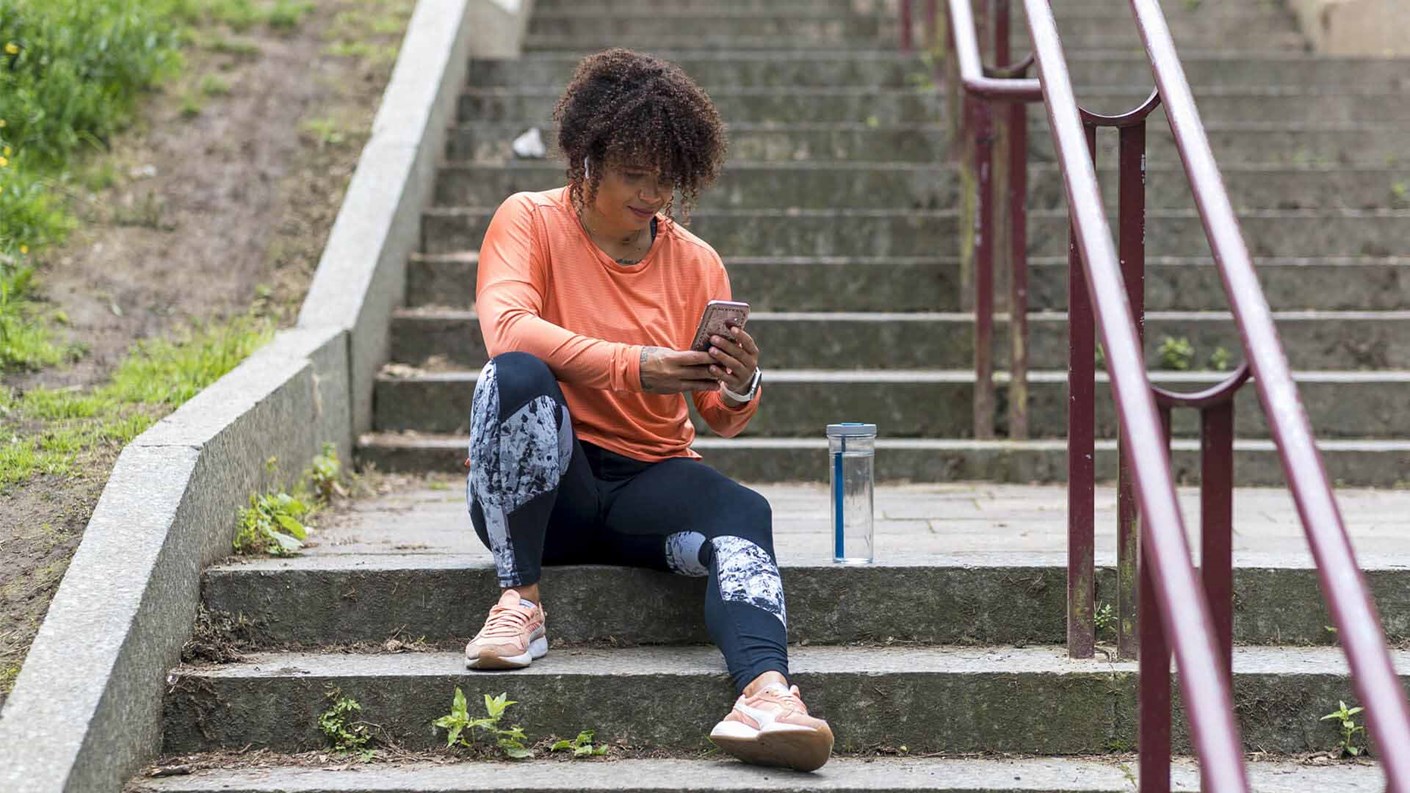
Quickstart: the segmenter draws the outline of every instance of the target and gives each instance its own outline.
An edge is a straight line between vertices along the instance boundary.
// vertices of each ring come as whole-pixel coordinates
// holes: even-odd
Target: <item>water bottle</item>
[[[827,425],[830,455],[830,473],[834,550],[834,561],[843,564],[868,564],[874,561],[874,535],[873,520],[874,498],[874,451],[877,428],[875,424],[849,422]]]

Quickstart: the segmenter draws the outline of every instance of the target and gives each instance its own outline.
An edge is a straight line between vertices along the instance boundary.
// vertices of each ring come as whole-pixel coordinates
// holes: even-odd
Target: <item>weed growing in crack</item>
[[[371,760],[373,752],[368,746],[372,739],[368,724],[359,718],[362,708],[358,702],[348,697],[343,697],[338,689],[333,688],[326,691],[331,706],[319,716],[319,727],[334,749],[339,752],[348,753],[356,752],[363,761]]]
[[[1363,711],[1363,707],[1348,708],[1344,701],[1339,701],[1339,710],[1321,717],[1320,721],[1335,721],[1339,724],[1340,738],[1337,748],[1339,755],[1343,757],[1359,757],[1367,752],[1364,742],[1366,733],[1365,727],[1357,724],[1354,717]]]
[[[494,698],[487,694],[483,695],[486,713],[484,717],[471,717],[468,712],[468,705],[462,690],[456,687],[451,712],[433,721],[435,727],[447,730],[447,746],[460,745],[468,748],[474,746],[473,737],[476,731],[491,741],[510,759],[525,759],[533,757],[533,751],[526,746],[526,737],[521,727],[516,725],[507,729],[499,726],[508,707],[518,703],[507,699],[506,692]]]
[[[557,741],[550,747],[550,751],[554,752],[571,750],[573,758],[600,756],[608,753],[608,747],[604,745],[593,745],[594,730],[583,730],[572,740],[565,739]]]

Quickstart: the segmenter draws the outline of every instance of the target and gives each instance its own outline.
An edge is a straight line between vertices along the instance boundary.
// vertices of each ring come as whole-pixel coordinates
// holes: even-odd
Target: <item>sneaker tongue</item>
[[[780,696],[785,697],[794,697],[791,687],[775,682],[764,685],[760,691],[771,691]]]
[[[515,589],[508,589],[503,592],[498,602],[500,606],[507,607],[520,607],[521,595]]]

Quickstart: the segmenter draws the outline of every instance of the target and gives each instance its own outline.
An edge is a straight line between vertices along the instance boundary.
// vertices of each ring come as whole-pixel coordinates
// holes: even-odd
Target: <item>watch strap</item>
[[[752,401],[757,394],[758,388],[761,381],[762,370],[756,366],[755,372],[750,381],[748,392],[741,394],[732,391],[725,385],[721,384],[721,390],[723,394],[737,402],[747,402]]]

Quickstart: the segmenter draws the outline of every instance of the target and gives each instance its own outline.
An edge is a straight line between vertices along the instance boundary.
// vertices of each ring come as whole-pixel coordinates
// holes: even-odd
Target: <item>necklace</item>
[[[634,259],[630,256],[613,258],[615,263],[623,265],[634,265],[640,262],[654,237],[653,228],[649,227],[638,232],[635,239],[627,243],[628,249],[634,252],[639,248],[642,255]],[[580,224],[591,240],[601,249],[605,251],[597,240],[598,235],[595,234],[588,224],[583,211],[579,210],[577,214]],[[651,224],[654,228],[654,218]]]

